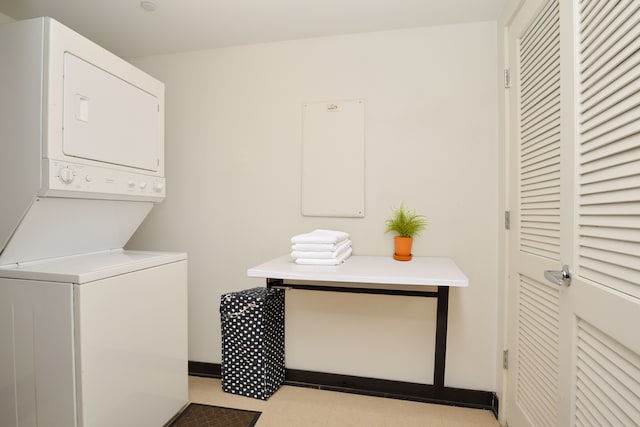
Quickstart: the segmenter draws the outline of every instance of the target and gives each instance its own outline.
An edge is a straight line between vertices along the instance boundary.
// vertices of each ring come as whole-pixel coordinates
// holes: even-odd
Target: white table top
[[[402,285],[468,287],[468,279],[465,275],[450,258],[440,257],[414,257],[409,261],[396,261],[390,256],[351,256],[342,265],[333,266],[297,265],[289,254],[272,260],[247,270],[248,277],[255,277],[292,280],[332,282],[359,283]]]

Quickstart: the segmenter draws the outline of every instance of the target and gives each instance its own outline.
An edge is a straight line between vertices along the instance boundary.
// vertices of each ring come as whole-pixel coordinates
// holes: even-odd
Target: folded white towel
[[[342,256],[338,258],[324,259],[302,258],[298,258],[295,260],[296,264],[303,265],[327,265],[332,266],[338,265],[342,263],[349,258],[352,252],[352,248],[348,248],[346,252]]]
[[[301,252],[329,252],[329,253],[338,251],[346,247],[351,246],[351,239],[347,239],[343,241],[336,244],[320,244],[304,243],[296,244],[292,245],[292,251]]]
[[[337,250],[340,245],[347,241],[344,241],[338,244],[320,243],[305,243],[293,244],[291,247],[292,251],[298,251],[321,252],[333,252]]]
[[[327,230],[321,229],[317,229],[312,232],[298,235],[291,238],[291,243],[295,244],[304,243],[335,244],[340,242],[349,238],[349,234],[341,231]]]
[[[295,259],[296,258],[303,258],[324,259],[339,258],[351,245],[351,240],[348,239],[335,246],[337,246],[336,250],[332,251],[297,251],[295,250],[291,252],[291,256]]]

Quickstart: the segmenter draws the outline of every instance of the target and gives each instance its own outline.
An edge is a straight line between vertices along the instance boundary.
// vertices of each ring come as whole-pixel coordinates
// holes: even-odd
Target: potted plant
[[[425,229],[428,224],[426,217],[418,214],[414,211],[407,208],[402,203],[398,209],[394,209],[392,217],[386,221],[386,233],[393,231],[397,233],[395,237],[395,248],[394,259],[402,261],[407,261],[412,259],[411,248],[412,248],[413,236],[417,236]]]

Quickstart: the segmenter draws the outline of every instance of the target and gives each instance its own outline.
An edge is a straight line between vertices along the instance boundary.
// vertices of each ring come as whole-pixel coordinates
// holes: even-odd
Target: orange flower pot
[[[404,261],[408,261],[412,259],[412,253],[411,255],[413,237],[401,237],[397,236],[394,238],[395,244],[395,252],[393,256],[394,260]]]

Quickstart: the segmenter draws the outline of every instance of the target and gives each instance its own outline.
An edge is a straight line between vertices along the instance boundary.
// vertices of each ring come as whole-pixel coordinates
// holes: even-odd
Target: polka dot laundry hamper
[[[280,386],[284,380],[285,372],[284,339],[284,313],[285,291],[280,289],[254,288],[222,295],[220,307],[222,334],[222,347],[221,379],[223,391],[264,400],[268,399]]]

